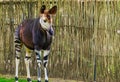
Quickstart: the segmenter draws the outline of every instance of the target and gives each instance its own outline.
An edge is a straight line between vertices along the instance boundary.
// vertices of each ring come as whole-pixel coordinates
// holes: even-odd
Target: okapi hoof
[[[28,82],[32,82],[31,78],[27,78],[27,80]]]
[[[45,80],[45,82],[48,82],[48,80]]]
[[[15,82],[18,82],[18,77],[15,77]]]
[[[37,82],[42,82],[38,80]]]

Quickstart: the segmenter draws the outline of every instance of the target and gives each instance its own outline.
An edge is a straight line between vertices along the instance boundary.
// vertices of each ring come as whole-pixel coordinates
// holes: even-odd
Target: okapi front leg
[[[30,65],[29,67],[31,55],[32,51],[27,48],[26,49],[26,54],[25,61],[27,73],[27,81],[29,82],[33,82],[31,81],[30,72]]]
[[[48,60],[48,56],[50,51],[49,50],[45,50],[44,53],[44,61],[43,59],[44,68],[45,78],[45,82],[48,82],[48,73],[47,68]]]
[[[42,65],[41,56],[41,51],[37,50],[35,50],[36,56],[38,67],[38,82],[41,82],[41,63]]]

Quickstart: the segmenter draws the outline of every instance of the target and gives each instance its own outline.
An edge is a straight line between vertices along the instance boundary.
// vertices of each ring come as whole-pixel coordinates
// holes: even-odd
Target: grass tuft
[[[9,79],[5,78],[0,78],[0,82],[12,82],[16,81],[12,78],[7,78]],[[19,79],[19,82],[27,82],[27,80],[25,79]],[[33,81],[31,82],[35,82],[37,81]]]

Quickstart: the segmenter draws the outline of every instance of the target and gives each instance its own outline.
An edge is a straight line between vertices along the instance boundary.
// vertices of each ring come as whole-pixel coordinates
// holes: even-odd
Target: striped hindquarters
[[[19,58],[19,55],[21,51],[22,45],[22,43],[19,36],[19,26],[15,31],[14,38],[15,50],[16,57]]]

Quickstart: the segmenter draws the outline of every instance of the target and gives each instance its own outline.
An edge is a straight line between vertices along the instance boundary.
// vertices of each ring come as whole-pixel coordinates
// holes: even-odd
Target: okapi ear
[[[50,14],[56,14],[57,10],[57,6],[53,6],[49,11]]]
[[[40,14],[41,12],[43,15],[45,8],[46,10],[46,6],[44,5],[43,4],[40,10]]]

